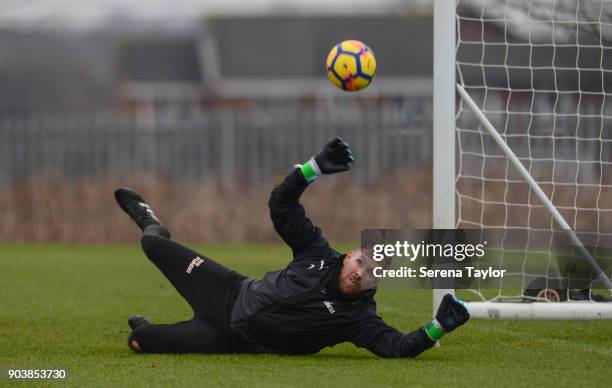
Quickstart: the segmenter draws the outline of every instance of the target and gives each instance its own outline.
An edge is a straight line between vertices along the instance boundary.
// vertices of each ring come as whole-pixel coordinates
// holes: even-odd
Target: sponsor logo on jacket
[[[335,313],[335,310],[331,302],[327,301],[323,301],[324,305],[326,306],[330,313],[331,314]]]
[[[192,271],[194,267],[198,267],[202,264],[204,260],[199,257],[194,258],[189,265],[186,270],[186,273],[191,274]]]

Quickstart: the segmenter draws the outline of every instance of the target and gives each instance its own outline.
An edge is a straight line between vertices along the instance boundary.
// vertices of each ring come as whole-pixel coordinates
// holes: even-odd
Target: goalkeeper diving
[[[449,294],[443,298],[434,320],[411,332],[405,334],[386,324],[376,311],[375,295],[377,278],[373,276],[372,269],[381,264],[359,249],[343,254],[334,250],[306,215],[299,199],[308,186],[320,176],[349,170],[354,160],[349,144],[336,137],[314,157],[294,169],[271,193],[268,203],[272,222],[276,231],[292,250],[293,258],[286,268],[265,274],[261,280],[246,277],[217,263],[207,256],[172,241],[170,232],[159,220],[152,209],[138,193],[128,188],[119,188],[114,193],[119,205],[143,231],[141,242],[144,253],[161,271],[193,309],[194,319],[171,324],[155,324],[140,316],[132,316],[127,320],[132,330],[127,344],[133,351],[148,353],[246,353],[313,354],[328,346],[348,341],[381,357],[414,357],[433,346],[444,335],[464,324],[470,317],[462,301]]]

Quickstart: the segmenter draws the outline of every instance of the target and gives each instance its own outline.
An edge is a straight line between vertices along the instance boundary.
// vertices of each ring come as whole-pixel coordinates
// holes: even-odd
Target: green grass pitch
[[[0,384],[12,383],[6,379],[6,368],[65,368],[69,375],[67,383],[74,386],[336,386],[430,386],[434,387],[477,386],[608,386],[612,359],[612,321],[564,322],[473,321],[443,339],[442,346],[428,351],[415,359],[379,359],[362,349],[346,344],[328,348],[313,356],[243,355],[139,355],[129,350],[126,341],[129,331],[126,320],[130,314],[140,313],[159,323],[190,319],[190,309],[158,271],[143,255],[137,245],[103,246],[41,245],[0,243],[0,368],[3,372]],[[210,246],[194,245],[196,250],[230,267],[253,277],[284,266],[290,256],[288,248],[272,245]],[[431,290],[379,290],[377,298],[380,313],[387,322],[404,331],[413,330],[429,320],[431,315]]]

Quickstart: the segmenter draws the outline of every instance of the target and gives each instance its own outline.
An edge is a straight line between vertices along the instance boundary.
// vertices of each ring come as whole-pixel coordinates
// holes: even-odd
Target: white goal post
[[[598,236],[612,233],[612,203],[606,196],[612,196],[612,183],[605,174],[612,173],[612,136],[605,133],[606,124],[612,124],[612,1],[578,0],[537,0],[523,1],[501,0],[435,0],[434,5],[434,155],[433,227],[438,229],[469,228],[494,228],[563,231],[581,256],[590,265],[602,287],[612,290],[610,278],[577,237],[573,229],[588,229]],[[525,288],[506,296],[506,290],[498,289],[494,293],[472,290],[479,300],[467,303],[472,318],[515,319],[612,319],[612,302],[594,302],[589,289],[587,300],[577,300],[568,291],[564,302],[551,302],[547,294],[526,295]],[[455,290],[434,290],[433,309],[434,315],[442,295]],[[552,239],[549,251],[539,253],[538,260],[553,261]]]

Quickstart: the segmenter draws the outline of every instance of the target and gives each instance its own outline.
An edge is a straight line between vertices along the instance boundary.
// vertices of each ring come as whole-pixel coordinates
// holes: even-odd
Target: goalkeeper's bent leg
[[[246,277],[219,264],[207,257],[175,242],[159,235],[145,233],[141,239],[142,248],[149,259],[155,264],[192,308],[196,314],[204,318],[223,333],[228,335],[232,308],[239,292],[243,281]]]

